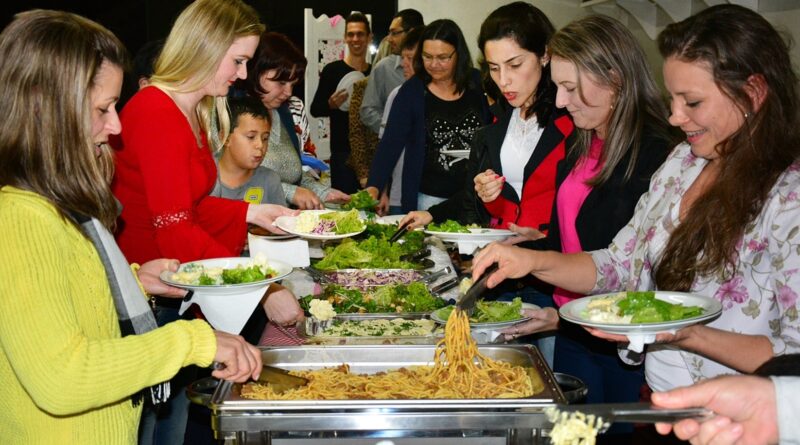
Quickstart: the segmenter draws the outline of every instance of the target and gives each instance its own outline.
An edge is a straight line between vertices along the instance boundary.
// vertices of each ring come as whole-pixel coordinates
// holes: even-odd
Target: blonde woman
[[[114,169],[107,137],[120,132],[120,122],[114,107],[120,93],[125,55],[124,47],[108,30],[93,22],[69,13],[38,10],[19,14],[0,36],[0,111],[5,117],[0,124],[0,223],[4,241],[0,244],[0,275],[4,296],[0,300],[0,379],[3,383],[3,400],[0,404],[0,435],[5,443],[45,444],[68,443],[101,444],[135,444],[142,403],[163,402],[169,394],[165,382],[185,365],[209,366],[214,359],[228,366],[214,375],[241,382],[260,373],[261,361],[259,351],[236,336],[214,331],[203,320],[183,321],[155,330],[155,320],[137,281],[112,236],[118,206],[108,184]],[[156,260],[143,264],[137,272],[145,292],[180,295],[181,290],[162,285],[156,276],[167,266],[176,267],[176,261]]]
[[[176,258],[182,262],[206,258],[238,256],[244,247],[247,223],[253,223],[273,230],[272,220],[279,215],[293,213],[284,207],[267,204],[255,204],[209,196],[218,175],[211,150],[212,111],[216,109],[222,141],[230,131],[225,97],[234,81],[247,77],[246,63],[252,57],[264,28],[255,10],[240,0],[198,0],[186,8],[177,19],[155,64],[149,86],[139,91],[126,105],[121,114],[123,128],[116,156],[117,168],[113,191],[123,206],[117,238],[121,249],[131,261],[142,262],[161,257]],[[263,302],[267,317],[279,324],[292,324],[303,314],[293,295],[285,290],[273,286],[273,293]],[[183,438],[189,401],[179,395],[166,416],[168,420],[157,424],[155,435],[157,442],[176,443]],[[177,319],[180,299],[159,297],[153,300],[158,322],[164,324]],[[150,432],[142,431],[142,443],[149,443]]]

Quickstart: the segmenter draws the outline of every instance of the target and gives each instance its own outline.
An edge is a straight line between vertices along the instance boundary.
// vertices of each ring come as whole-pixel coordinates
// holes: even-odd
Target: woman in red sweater
[[[247,224],[252,223],[273,230],[272,222],[277,216],[295,214],[287,208],[268,204],[254,204],[208,196],[216,181],[217,173],[210,142],[217,137],[225,141],[229,128],[226,98],[229,88],[235,81],[247,77],[246,62],[252,57],[264,28],[255,10],[240,0],[198,0],[185,9],[177,19],[156,62],[149,86],[139,91],[127,104],[121,114],[123,130],[116,144],[116,173],[112,190],[123,206],[116,237],[120,247],[130,261],[143,262],[159,257],[176,258],[183,262],[207,258],[239,256],[243,248],[247,234]],[[141,443],[148,443],[153,435],[159,443],[181,443],[185,428],[189,401],[179,397],[173,402],[166,420],[159,418],[154,435],[146,428],[153,423],[144,418]],[[303,314],[292,293],[274,285],[263,303],[267,316],[278,324],[292,324]],[[176,319],[180,300],[155,297],[155,312],[160,326]],[[219,121],[220,134],[212,134],[212,119]]]
[[[173,28],[155,65],[149,86],[138,92],[125,107],[121,115],[124,130],[117,141],[116,172],[113,190],[123,207],[117,239],[130,261],[142,262],[157,257],[173,257],[183,262],[205,258],[235,256],[241,252],[246,238],[246,223],[256,223],[270,230],[273,217],[290,213],[287,208],[265,205],[249,205],[244,202],[208,197],[217,176],[210,145],[212,116],[216,110],[224,138],[229,128],[225,97],[234,80],[246,77],[246,62],[253,55],[262,28],[255,10],[239,2],[201,2],[186,9]],[[230,26],[222,26],[223,16],[231,17]]]

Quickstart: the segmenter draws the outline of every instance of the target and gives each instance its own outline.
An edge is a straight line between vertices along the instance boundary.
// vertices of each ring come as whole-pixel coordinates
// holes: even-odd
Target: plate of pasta
[[[722,310],[721,303],[715,299],[695,294],[661,291],[629,291],[591,296],[570,301],[559,309],[560,316],[566,320],[583,326],[592,327],[608,333],[625,335],[634,334],[654,334],[678,329],[710,320],[719,316]]]
[[[276,260],[268,260],[262,255],[258,255],[254,258],[240,257],[220,258],[194,261],[182,264],[176,272],[164,271],[160,274],[160,280],[171,286],[201,292],[205,294],[224,294],[228,295],[253,291],[285,277],[292,272],[292,265]]]

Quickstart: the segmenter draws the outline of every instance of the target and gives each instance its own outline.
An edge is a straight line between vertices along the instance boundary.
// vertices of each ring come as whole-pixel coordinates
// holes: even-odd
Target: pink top
[[[558,189],[556,201],[561,239],[562,253],[574,253],[583,251],[576,228],[575,223],[581,208],[586,198],[593,188],[585,183],[595,176],[602,166],[599,161],[604,141],[593,135],[589,151],[589,156],[579,160],[574,168],[568,175]],[[553,296],[555,304],[559,307],[573,299],[584,296],[556,287]]]

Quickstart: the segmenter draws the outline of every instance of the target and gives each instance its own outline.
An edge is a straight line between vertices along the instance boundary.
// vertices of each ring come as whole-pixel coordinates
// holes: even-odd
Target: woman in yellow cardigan
[[[258,375],[262,366],[259,351],[236,336],[214,331],[203,320],[181,321],[157,329],[139,283],[110,235],[119,209],[109,187],[113,164],[107,136],[120,132],[120,124],[114,107],[119,95],[125,58],[124,48],[112,33],[94,22],[69,13],[39,10],[22,13],[0,34],[0,153],[0,290],[0,438],[3,443],[48,444],[135,444],[142,403],[158,403],[168,396],[168,380],[182,367],[193,364],[206,367],[216,360],[227,367],[214,372],[214,376],[239,382]],[[144,291],[178,295],[180,290],[163,286],[156,277],[171,261],[156,259],[136,270]]]

